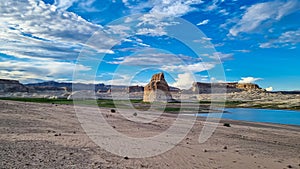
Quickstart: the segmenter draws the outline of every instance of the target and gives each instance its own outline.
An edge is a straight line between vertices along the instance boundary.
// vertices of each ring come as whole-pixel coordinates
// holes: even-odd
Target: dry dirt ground
[[[300,127],[283,125],[230,121],[222,121],[219,125],[217,129],[209,140],[202,144],[198,143],[198,137],[204,122],[201,118],[197,119],[196,123],[187,136],[177,145],[172,149],[164,153],[157,156],[146,158],[126,158],[118,156],[106,151],[94,143],[84,132],[78,120],[74,111],[73,106],[67,105],[44,104],[9,101],[0,101],[0,168],[173,168],[185,169],[194,168],[204,169],[208,168],[229,169],[234,168],[239,169],[268,168],[272,169],[295,168],[300,168]],[[176,115],[165,115],[153,122],[142,125],[123,119],[119,113],[111,113],[109,109],[102,109],[102,112],[110,123],[120,132],[134,136],[146,136],[161,132],[168,128],[174,119]],[[224,122],[230,123],[231,127],[222,126]]]

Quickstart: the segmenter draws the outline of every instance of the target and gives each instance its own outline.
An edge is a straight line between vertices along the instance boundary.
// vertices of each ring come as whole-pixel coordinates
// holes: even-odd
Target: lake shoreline
[[[199,134],[205,123],[205,118],[198,117],[193,127],[184,139],[172,149],[160,155],[148,158],[126,158],[115,155],[106,151],[91,141],[82,128],[77,118],[72,105],[52,104],[10,101],[0,100],[0,136],[1,156],[2,162],[0,167],[7,168],[22,168],[26,167],[37,168],[71,168],[75,166],[81,168],[185,168],[217,168],[221,166],[226,169],[237,169],[247,165],[251,168],[265,168],[280,169],[285,168],[290,165],[294,168],[299,167],[300,142],[300,126],[270,124],[264,123],[243,122],[230,120],[221,120],[212,136],[205,142],[201,144],[198,141]],[[117,131],[133,137],[150,137],[159,133],[167,129],[178,115],[169,113],[164,113],[159,119],[142,125],[125,119],[118,113],[111,113],[111,108],[100,108],[101,112],[105,118]],[[92,110],[100,109],[96,107],[88,107],[84,106],[84,109]],[[224,123],[229,123],[230,127],[223,126]]]

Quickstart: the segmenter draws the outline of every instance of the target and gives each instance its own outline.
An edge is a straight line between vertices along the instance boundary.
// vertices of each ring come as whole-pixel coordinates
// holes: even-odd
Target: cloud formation
[[[255,31],[267,22],[269,23],[268,26],[271,23],[278,21],[285,16],[286,16],[294,12],[300,11],[299,10],[300,6],[300,2],[297,0],[282,1],[277,0],[279,1],[274,1],[266,2],[255,4],[246,9],[246,11],[243,15],[241,19],[229,30],[229,32],[232,36],[236,36],[240,33],[244,32],[247,33]]]
[[[209,19],[205,19],[207,20],[204,20],[200,22],[197,24],[198,26],[203,25],[205,25],[209,23]]]
[[[264,90],[269,91],[273,91],[273,87],[268,87]]]
[[[288,31],[283,33],[277,38],[271,40],[267,42],[263,43],[260,44],[260,48],[275,48],[284,47],[288,46],[288,47],[292,46],[292,47],[299,43],[300,43],[300,29],[299,29],[295,31]]]
[[[87,39],[96,31],[101,28],[101,26],[92,24],[88,22],[79,16],[73,13],[59,10],[53,5],[46,4],[42,1],[29,0],[27,1],[9,1],[0,4],[0,16],[1,20],[0,25],[0,45],[1,43],[0,49],[1,53],[9,55],[12,51],[15,57],[39,58],[72,59],[76,58],[80,50],[84,46]]]
[[[195,80],[192,74],[190,73],[185,73],[181,74],[178,74],[178,77],[174,80],[177,80],[172,84],[170,85],[176,87],[177,87],[181,89],[189,89],[192,85],[192,84]]]
[[[255,83],[256,81],[261,80],[261,78],[247,77],[242,77],[241,80],[238,81],[238,83]]]
[[[11,79],[19,80],[24,83],[36,81],[47,80],[51,80],[55,79],[56,81],[60,81],[60,79],[64,81],[69,81],[73,74],[73,73],[75,66],[78,71],[89,71],[90,69],[91,68],[78,64],[76,66],[76,64],[68,62],[63,62],[57,61],[50,59],[41,60],[31,59],[32,60],[22,61],[13,61],[9,60],[0,62],[0,78]]]

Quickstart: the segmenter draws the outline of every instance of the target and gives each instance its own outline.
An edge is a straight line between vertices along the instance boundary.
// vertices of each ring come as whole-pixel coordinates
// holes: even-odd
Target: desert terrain
[[[210,138],[205,142],[201,144],[197,141],[205,119],[198,117],[195,124],[186,137],[172,149],[164,153],[157,156],[146,158],[139,158],[121,157],[108,152],[97,145],[88,137],[82,128],[76,116],[73,105],[21,102],[0,100],[0,153],[1,159],[0,168],[197,168],[206,169],[216,168],[220,169],[243,168],[268,168],[272,169],[295,168],[300,168],[300,126],[295,126],[222,120],[219,124],[216,130]],[[176,118],[176,114],[167,114],[163,115],[158,119],[149,123],[141,124],[127,120],[118,113],[111,113],[111,108],[100,108],[106,119],[117,131],[129,135],[139,137],[145,137],[160,133],[168,128]],[[224,123],[229,123],[230,127],[223,126]],[[91,109],[99,109],[95,107],[88,107]]]

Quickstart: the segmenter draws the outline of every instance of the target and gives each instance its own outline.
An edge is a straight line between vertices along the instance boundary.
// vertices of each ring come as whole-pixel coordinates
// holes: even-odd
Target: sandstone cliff
[[[144,87],[144,92],[143,101],[146,102],[153,102],[157,101],[162,102],[168,102],[172,101],[172,97],[170,93],[170,88],[164,77],[164,75],[163,73],[159,73],[153,75],[150,82]]]
[[[247,83],[239,83],[235,82],[231,83],[208,83],[194,82],[191,89],[194,92],[196,92],[200,94],[203,93],[223,93],[228,92],[226,93],[239,92],[253,90],[261,90],[261,89],[257,84]]]

